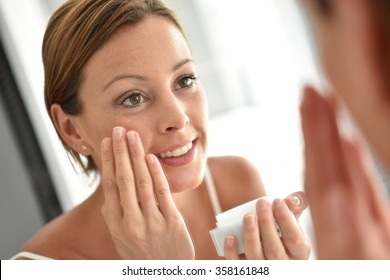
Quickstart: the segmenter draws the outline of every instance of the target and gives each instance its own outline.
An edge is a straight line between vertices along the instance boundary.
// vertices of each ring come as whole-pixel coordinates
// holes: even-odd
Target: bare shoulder
[[[243,203],[265,195],[265,191],[259,172],[252,162],[244,158],[236,156],[222,156],[220,157],[210,157],[208,160],[208,165],[212,174],[217,190],[217,192],[220,198],[223,211],[231,208]]]
[[[232,175],[233,179],[242,179],[259,181],[260,177],[259,173],[255,166],[248,160],[242,157],[236,156],[220,156],[218,157],[212,157],[208,158],[208,164],[211,169],[216,172],[222,172],[226,177],[227,173]]]

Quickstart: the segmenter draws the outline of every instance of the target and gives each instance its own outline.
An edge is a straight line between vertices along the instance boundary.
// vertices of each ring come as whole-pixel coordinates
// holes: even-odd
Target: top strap
[[[44,256],[29,252],[25,251],[23,251],[18,253],[11,258],[11,260],[16,260],[18,258],[26,258],[32,260],[52,260],[54,259],[50,258]]]
[[[216,190],[215,185],[213,180],[212,175],[209,168],[207,164],[206,163],[205,176],[205,180],[206,186],[210,199],[211,203],[215,216],[221,213],[222,213],[221,207],[220,204]]]

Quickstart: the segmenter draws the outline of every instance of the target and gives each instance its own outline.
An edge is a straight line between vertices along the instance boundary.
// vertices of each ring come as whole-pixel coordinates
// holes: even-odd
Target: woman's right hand
[[[337,118],[339,112],[335,102],[330,97],[325,97],[313,88],[309,86],[304,89],[304,97],[301,107],[302,126],[305,143],[305,188],[310,205],[315,237],[317,255],[319,259],[390,259],[390,208],[375,168],[371,165],[370,153],[357,137],[347,137],[341,133]]]
[[[168,183],[158,160],[154,154],[145,154],[139,135],[133,131],[126,132],[123,127],[114,127],[112,137],[103,139],[101,148],[102,160],[102,185],[105,201],[102,207],[102,213],[118,253],[124,259],[195,259],[195,254],[193,244],[184,221],[173,201]]]

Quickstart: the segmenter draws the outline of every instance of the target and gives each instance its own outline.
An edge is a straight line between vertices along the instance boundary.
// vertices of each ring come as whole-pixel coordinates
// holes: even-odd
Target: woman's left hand
[[[195,259],[195,253],[192,241],[186,225],[182,216],[174,203],[167,180],[158,159],[152,154],[146,155],[138,132],[132,131],[126,132],[123,127],[114,127],[112,137],[107,137],[102,142],[102,187],[104,195],[104,203],[102,207],[102,214],[118,254],[123,259]]]
[[[233,236],[227,236],[225,240],[224,249],[226,259],[286,259],[308,259],[311,251],[309,243],[302,231],[297,221],[302,212],[307,208],[307,200],[304,192],[296,192],[283,199],[275,199],[273,203],[261,198],[258,201],[256,206],[257,210],[256,214],[248,214],[244,217],[243,226],[243,238],[245,254],[240,256],[237,251],[237,239]]]

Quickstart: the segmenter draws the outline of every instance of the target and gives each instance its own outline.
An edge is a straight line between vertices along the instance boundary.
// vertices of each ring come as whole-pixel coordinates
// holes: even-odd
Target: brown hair
[[[64,3],[50,18],[44,37],[42,51],[45,81],[44,88],[45,105],[49,115],[52,104],[59,104],[65,113],[71,115],[76,115],[82,113],[83,107],[79,97],[78,90],[83,78],[83,70],[90,57],[103,45],[118,28],[124,25],[136,25],[147,17],[153,15],[164,17],[175,25],[181,32],[185,36],[182,26],[173,11],[160,0],[69,0]],[[86,166],[82,161],[79,154],[73,150],[61,139],[65,148],[80,165],[85,172],[96,170],[96,165],[89,155]]]

